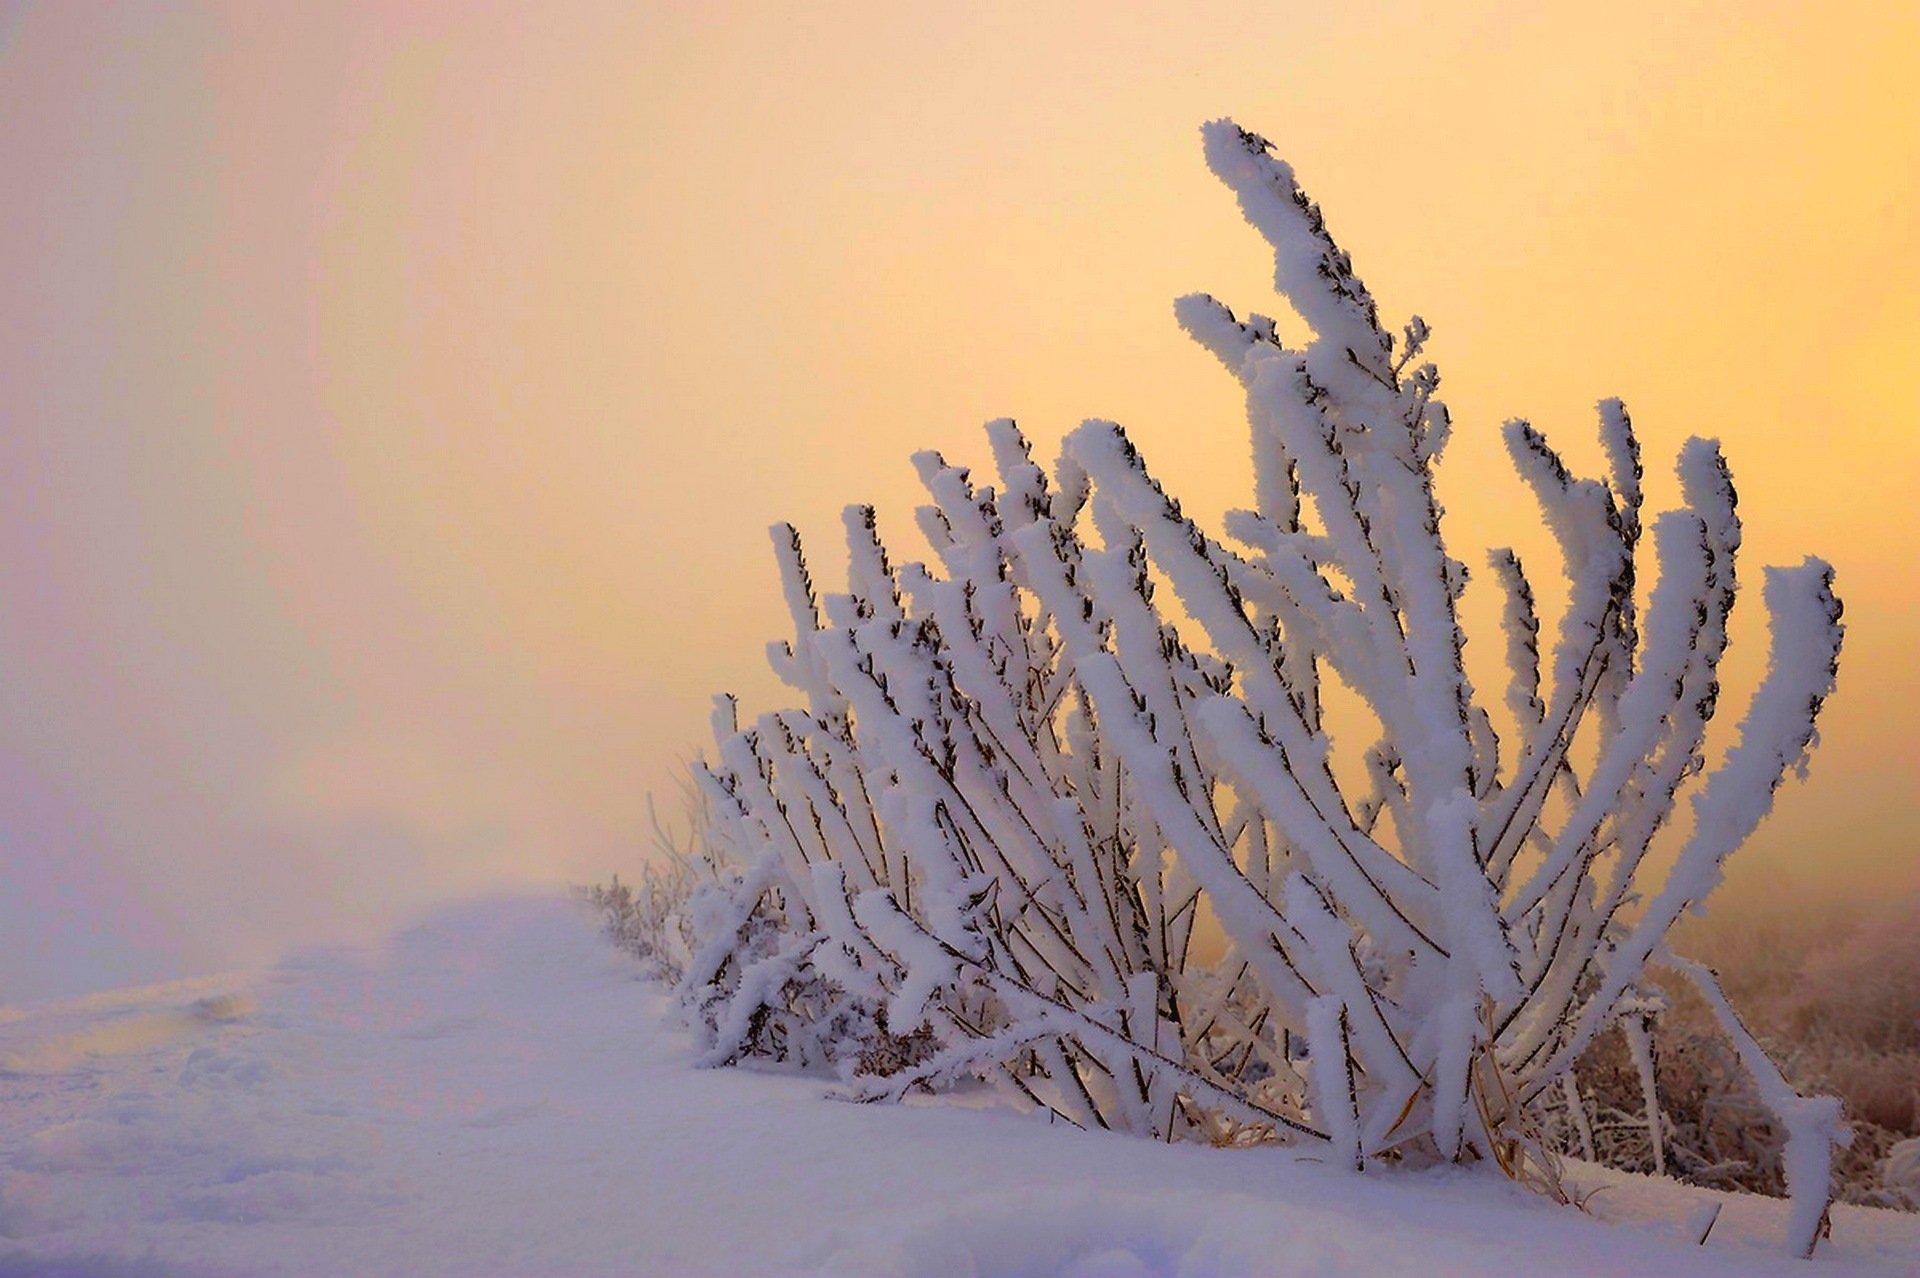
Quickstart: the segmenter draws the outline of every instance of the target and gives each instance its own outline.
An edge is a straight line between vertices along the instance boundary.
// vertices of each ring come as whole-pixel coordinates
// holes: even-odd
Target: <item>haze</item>
[[[1202,166],[1196,126],[1224,113],[1266,133],[1295,165],[1390,316],[1426,315],[1458,432],[1442,476],[1456,552],[1537,536],[1494,429],[1521,414],[1590,466],[1593,401],[1623,395],[1644,436],[1655,504],[1672,504],[1671,454],[1693,432],[1724,439],[1747,516],[1746,571],[1817,551],[1836,564],[1851,634],[1814,769],[1730,870],[1745,893],[1858,893],[1917,881],[1913,498],[1920,454],[1912,383],[1920,341],[1920,19],[1911,5],[1149,6],[190,5],[0,6],[0,1001],[36,999],[266,960],[289,944],[363,937],[429,898],[516,882],[582,880],[638,866],[648,847],[645,801],[704,740],[711,692],[774,705],[762,645],[784,632],[765,526],[797,521],[831,582],[840,507],[874,501],[889,535],[910,548],[916,447],[986,464],[981,421],[1014,414],[1046,454],[1085,415],[1122,420],[1171,489],[1204,519],[1241,502],[1249,485],[1239,389],[1173,325],[1171,298],[1201,288],[1248,307],[1272,299],[1261,244]],[[1742,704],[1765,645],[1756,589],[1737,615],[1729,695]]]

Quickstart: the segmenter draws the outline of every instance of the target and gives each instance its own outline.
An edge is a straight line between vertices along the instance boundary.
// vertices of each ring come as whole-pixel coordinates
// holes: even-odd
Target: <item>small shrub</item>
[[[639,959],[647,976],[673,984],[681,981],[694,944],[695,897],[704,889],[711,893],[718,871],[706,842],[710,823],[697,791],[689,785],[684,794],[689,830],[685,847],[668,833],[659,820],[651,797],[647,804],[655,836],[655,855],[643,868],[638,883],[623,883],[615,873],[608,883],[577,888],[577,894],[602,915],[604,931],[617,947]]]

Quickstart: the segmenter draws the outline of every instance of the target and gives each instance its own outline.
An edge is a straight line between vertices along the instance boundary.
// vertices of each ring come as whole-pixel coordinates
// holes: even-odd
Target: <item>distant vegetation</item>
[[[1799,901],[1743,902],[1681,925],[1673,945],[1716,969],[1727,994],[1798,1089],[1840,1096],[1854,1139],[1836,1155],[1835,1189],[1843,1201],[1920,1211],[1920,892],[1868,905],[1811,907]],[[1670,1158],[1666,1171],[1699,1183],[1781,1194],[1783,1135],[1689,990],[1667,989],[1668,1010],[1657,1016],[1653,1038]],[[1597,1043],[1578,1071],[1589,1103],[1615,1131],[1604,1161],[1627,1168],[1651,1168],[1644,1124],[1631,1121],[1642,1109],[1618,1041]]]

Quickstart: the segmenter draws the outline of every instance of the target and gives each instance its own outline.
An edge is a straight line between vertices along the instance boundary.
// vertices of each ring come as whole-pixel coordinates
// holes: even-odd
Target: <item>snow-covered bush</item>
[[[577,894],[601,915],[604,932],[616,946],[637,958],[648,977],[676,984],[682,980],[697,932],[698,902],[718,897],[731,898],[733,887],[720,881],[721,870],[708,839],[711,823],[698,787],[688,783],[684,797],[689,829],[684,841],[676,839],[660,821],[650,797],[648,803],[655,841],[654,856],[644,865],[638,883],[623,883],[616,873],[609,882],[577,888]]]
[[[1645,520],[1637,438],[1618,401],[1599,407],[1607,477],[1578,478],[1532,425],[1509,421],[1504,440],[1565,562],[1567,603],[1546,637],[1529,573],[1511,550],[1493,552],[1490,579],[1504,600],[1507,683],[1491,701],[1470,685],[1457,607],[1470,573],[1448,550],[1433,476],[1451,427],[1417,317],[1396,337],[1286,166],[1255,136],[1224,120],[1204,129],[1207,160],[1275,251],[1275,285],[1308,329],[1297,337],[1199,294],[1178,301],[1179,322],[1244,385],[1252,431],[1253,506],[1227,518],[1226,542],[1189,521],[1118,425],[1091,420],[1072,433],[1049,476],[1010,420],[987,426],[1000,481],[991,487],[933,453],[915,458],[931,500],[919,516],[938,563],[895,565],[866,507],[848,511],[849,588],[822,596],[790,527],[774,534],[796,637],[772,650],[773,665],[804,703],[742,724],[726,698],[716,713],[717,759],[701,770],[717,853],[733,872],[704,908],[680,990],[711,1034],[711,1060],[763,1053],[835,1068],[868,1096],[987,1079],[1071,1122],[1172,1139],[1285,1139],[1341,1162],[1489,1158],[1513,1175],[1553,1181],[1541,1118],[1595,1038],[1647,1007],[1649,964],[1669,961],[1698,987],[1786,1132],[1794,1249],[1810,1251],[1824,1215],[1838,1103],[1795,1095],[1719,997],[1711,975],[1665,954],[1666,934],[1765,815],[1788,768],[1802,768],[1836,670],[1840,612],[1823,562],[1767,571],[1772,663],[1724,760],[1705,768],[1741,535],[1728,468],[1711,440],[1690,440],[1678,459],[1685,506]],[[1360,785],[1333,767],[1333,728],[1369,741]],[[1194,940],[1203,918],[1218,925],[1225,953],[1201,963]],[[1365,707],[1341,718],[1328,693],[1337,682]],[[1640,569],[1651,545],[1660,572],[1643,599]],[[1681,792],[1692,791],[1691,821],[1672,822]]]
[[[1896,1196],[1902,1205],[1914,1210],[1920,1210],[1920,1138],[1910,1138],[1893,1146],[1881,1165],[1881,1180],[1891,1195]]]
[[[686,946],[681,927],[687,898],[695,890],[692,867],[674,862],[664,866],[646,865],[638,884],[622,882],[616,873],[606,884],[596,883],[579,889],[578,895],[601,914],[604,932],[615,945],[640,960],[646,976],[676,983],[683,974]]]

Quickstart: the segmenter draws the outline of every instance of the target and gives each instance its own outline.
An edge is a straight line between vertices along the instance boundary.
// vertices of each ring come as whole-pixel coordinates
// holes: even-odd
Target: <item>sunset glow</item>
[[[1276,141],[1390,316],[1425,315],[1457,433],[1440,475],[1456,551],[1507,543],[1548,558],[1496,427],[1524,415],[1591,470],[1594,401],[1622,396],[1645,442],[1651,506],[1675,503],[1670,460],[1689,434],[1723,440],[1748,524],[1727,695],[1742,704],[1765,652],[1758,569],[1816,553],[1834,563],[1850,631],[1813,769],[1730,868],[1731,893],[1854,893],[1920,885],[1920,682],[1913,659],[1920,591],[1910,513],[1920,454],[1912,381],[1920,366],[1920,14],[1910,5],[1285,5],[1206,22],[1141,5],[231,5],[154,4],[0,9],[0,936],[0,1004],[260,961],[294,942],[362,935],[428,898],[505,882],[588,880],[646,857],[649,791],[671,819],[677,765],[704,745],[710,694],[773,704],[763,645],[787,632],[765,528],[790,519],[819,545],[815,568],[832,581],[843,505],[871,501],[895,548],[917,554],[915,449],[987,465],[983,420],[1014,415],[1046,459],[1085,416],[1122,421],[1169,489],[1207,520],[1247,500],[1242,392],[1172,321],[1172,298],[1198,289],[1253,303],[1272,296],[1266,254],[1203,168],[1196,127],[1227,111]],[[1494,657],[1493,603],[1469,592],[1468,627]]]

